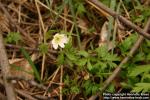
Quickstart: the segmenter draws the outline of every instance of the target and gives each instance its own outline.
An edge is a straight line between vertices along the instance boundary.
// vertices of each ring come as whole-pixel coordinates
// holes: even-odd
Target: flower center
[[[56,37],[55,40],[58,44],[61,40],[61,37]]]

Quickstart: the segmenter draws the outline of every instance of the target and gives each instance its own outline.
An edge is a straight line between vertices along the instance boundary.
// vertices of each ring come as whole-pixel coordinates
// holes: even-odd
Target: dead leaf
[[[99,46],[101,46],[107,43],[108,41],[109,32],[108,31],[108,22],[105,22],[102,27],[101,30],[99,44]]]
[[[14,77],[22,78],[26,80],[33,80],[34,78],[33,69],[32,68],[26,59],[22,58],[15,58],[17,59],[13,59],[9,60],[9,63],[16,66],[13,67],[12,65],[11,70],[11,75]],[[35,53],[31,55],[31,60],[34,62],[37,58],[37,53],[36,55]],[[17,69],[18,67],[18,71]]]
[[[101,30],[99,43],[99,47],[105,45],[109,46],[108,47],[108,50],[110,50],[114,48],[115,47],[114,43],[109,40],[109,38],[108,38],[110,33],[108,31],[108,22],[106,21],[103,25]]]

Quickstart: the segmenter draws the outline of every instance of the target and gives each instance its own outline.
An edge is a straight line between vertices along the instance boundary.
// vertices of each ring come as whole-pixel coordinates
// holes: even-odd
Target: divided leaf
[[[134,68],[129,74],[129,76],[134,76],[134,77],[144,72],[150,72],[150,65],[149,64],[147,65],[141,65]]]

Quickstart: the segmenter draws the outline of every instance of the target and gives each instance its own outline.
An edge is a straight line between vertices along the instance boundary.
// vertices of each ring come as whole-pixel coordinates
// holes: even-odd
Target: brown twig
[[[33,97],[28,93],[27,92],[22,90],[16,89],[15,91],[19,94],[26,98],[30,100],[39,100]]]
[[[10,75],[10,68],[7,56],[6,51],[4,45],[2,33],[0,31],[0,65],[2,70],[3,78],[4,83],[7,96],[7,100],[16,100],[16,98],[13,86],[9,81],[8,83],[7,79],[8,75]]]
[[[107,7],[103,4],[97,0],[86,0],[86,2],[92,5],[93,4],[97,7],[101,9],[109,14],[113,17],[116,18],[121,22],[129,27],[133,29],[141,35],[143,35],[145,38],[150,39],[150,34],[149,34],[139,27],[133,23],[122,16],[118,14],[114,11]]]
[[[21,81],[21,80],[25,81],[31,85],[43,90],[46,90],[48,88],[42,84],[40,84],[33,80],[29,80],[21,77],[13,76],[9,76],[11,77],[7,77],[7,80],[12,81],[12,80]]]
[[[104,90],[105,92],[105,90],[116,76],[120,73],[122,66],[129,61],[136,51],[136,49],[137,51],[140,45],[144,39],[144,37],[143,36],[139,36],[138,40],[136,42],[131,49],[128,56],[124,58],[117,68],[115,69],[111,76],[108,77],[108,78],[104,83],[103,87],[101,91],[101,94]],[[147,32],[150,26],[150,17],[144,29],[145,32]],[[95,95],[90,97],[89,100],[94,100],[98,97],[99,93],[98,93]]]
[[[23,46],[16,45],[12,44],[5,44],[5,46],[10,48],[17,49],[18,49],[19,52],[19,49],[23,47],[25,50],[34,51],[39,52],[39,49],[38,48],[34,48]],[[58,52],[54,50],[50,50],[49,48],[48,52],[52,54],[54,54]]]
[[[2,10],[7,17],[13,27],[15,27],[21,32],[23,36],[25,36],[24,40],[25,39],[28,40],[31,47],[32,45],[32,47],[36,45],[33,45],[36,43],[34,39],[27,34],[26,33],[23,29],[20,28],[19,25],[17,25],[14,21],[14,19],[13,21],[11,16],[6,9],[2,3],[0,1],[0,9],[2,9]]]
[[[0,92],[0,100],[7,100],[6,96]]]
[[[36,100],[34,99],[39,100],[51,100],[52,99],[53,100],[54,97],[45,96],[36,94],[31,96],[31,93],[30,92],[18,89],[15,89],[16,93],[22,96],[31,100]],[[46,90],[47,88],[47,87],[43,85],[38,83],[33,80],[30,81],[26,80],[20,78],[20,79],[16,77],[17,78],[13,77],[15,78],[12,77],[11,79],[11,77],[7,80],[13,80],[14,79],[19,80],[23,80],[27,82],[33,86],[40,88],[38,89]],[[4,85],[4,83],[0,78],[0,84]],[[1,99],[4,100],[8,100],[6,99]]]
[[[33,95],[33,96],[29,95],[32,94],[29,92],[28,91],[24,91],[25,90],[15,89],[16,93],[30,100],[40,100],[36,96]],[[33,81],[28,81],[31,84],[38,87],[44,89],[45,91],[46,87],[38,84],[39,84]],[[0,79],[0,84],[4,85],[4,82]],[[7,99],[7,100],[13,100],[13,99]],[[48,97],[44,96],[45,98],[48,98]],[[2,100],[6,100],[6,99],[2,99]],[[1,96],[1,93],[0,96]],[[5,98],[5,97],[2,97]],[[14,99],[17,100],[17,99]],[[48,99],[45,99],[48,100]],[[10,80],[11,80],[11,79]],[[26,81],[26,80],[25,80]],[[38,85],[38,86],[37,85]],[[37,98],[37,99],[36,98]],[[1,99],[0,100],[1,100]]]

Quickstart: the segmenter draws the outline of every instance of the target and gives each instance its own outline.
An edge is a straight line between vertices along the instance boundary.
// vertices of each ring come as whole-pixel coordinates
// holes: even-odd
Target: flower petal
[[[64,36],[62,40],[63,43],[68,43],[69,41],[70,40],[66,37],[68,36]]]
[[[52,41],[52,45],[54,49],[57,49],[58,48],[58,44],[54,38]]]
[[[53,44],[53,48],[56,49],[58,48],[58,44]]]
[[[61,48],[64,48],[64,43],[62,42],[60,42],[59,45]]]
[[[58,32],[57,34],[54,35],[54,39],[55,38],[60,36]]]
[[[55,40],[53,39],[52,41],[52,45],[55,45]]]

